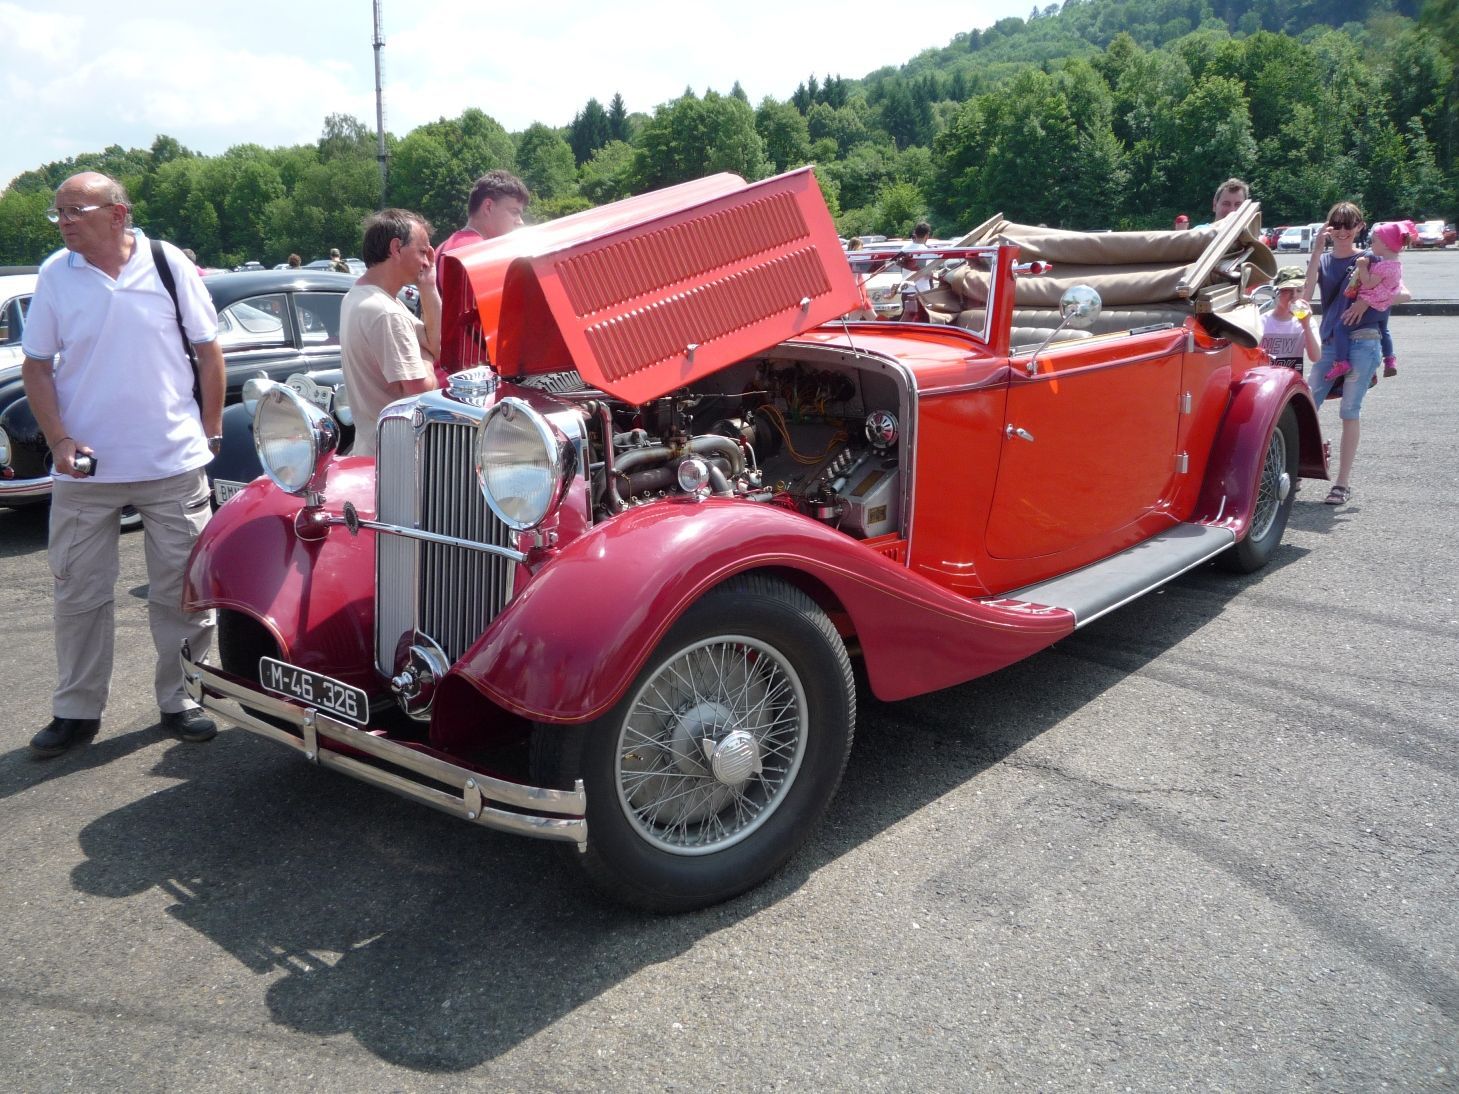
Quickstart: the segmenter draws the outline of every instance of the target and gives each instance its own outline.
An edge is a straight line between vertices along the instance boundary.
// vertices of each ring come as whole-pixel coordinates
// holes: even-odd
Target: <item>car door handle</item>
[[[1011,439],[1015,437],[1028,442],[1033,442],[1036,438],[1030,433],[1024,429],[1008,424],[1005,429],[1005,434],[1007,438]]]

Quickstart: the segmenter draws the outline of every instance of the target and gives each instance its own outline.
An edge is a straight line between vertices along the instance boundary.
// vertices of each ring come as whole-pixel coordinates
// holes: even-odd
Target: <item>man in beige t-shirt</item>
[[[376,455],[376,424],[383,408],[395,400],[437,387],[433,363],[440,350],[441,302],[435,279],[435,253],[429,242],[431,227],[421,216],[401,209],[386,209],[366,220],[362,254],[368,268],[345,297],[341,309],[341,354],[346,386],[357,425],[352,455]],[[400,290],[413,282],[420,292],[421,316],[419,320],[396,298]]]

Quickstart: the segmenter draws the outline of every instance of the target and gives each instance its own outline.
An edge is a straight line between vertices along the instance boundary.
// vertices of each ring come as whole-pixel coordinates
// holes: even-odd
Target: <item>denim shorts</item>
[[[1369,384],[1381,365],[1380,332],[1377,328],[1366,328],[1351,332],[1350,358],[1351,372],[1346,374],[1339,412],[1340,420],[1356,420],[1360,418],[1362,402],[1369,389]],[[1325,376],[1335,363],[1335,343],[1326,341],[1320,359],[1311,366],[1309,373],[1309,384],[1316,404],[1319,408],[1328,396],[1334,382]]]

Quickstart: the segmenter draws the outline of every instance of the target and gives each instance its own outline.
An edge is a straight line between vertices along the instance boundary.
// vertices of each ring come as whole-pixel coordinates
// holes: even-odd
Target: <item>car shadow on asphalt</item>
[[[74,868],[72,882],[83,893],[121,899],[158,887],[173,900],[169,914],[272,983],[263,991],[272,1020],[290,1029],[317,1036],[349,1035],[370,1052],[393,1064],[430,1073],[460,1072],[497,1057],[649,966],[682,955],[699,941],[790,898],[816,872],[1001,762],[1224,611],[1228,601],[1261,579],[1219,576],[1205,566],[1173,583],[1177,598],[1147,597],[1043,653],[981,680],[892,705],[862,696],[856,745],[827,820],[787,868],[758,889],[709,910],[671,917],[651,916],[609,904],[594,892],[570,862],[572,851],[481,829],[298,760],[293,753],[238,729],[226,732],[205,749],[180,745],[164,752],[154,773],[179,782],[88,823],[78,838],[86,859]],[[1111,635],[1131,636],[1116,667],[1078,656],[1078,645],[1109,647]],[[1288,565],[1306,552],[1284,546],[1271,565]]]
[[[49,508],[46,504],[15,509],[0,509],[0,558],[12,558],[43,551],[47,545],[49,521]]]

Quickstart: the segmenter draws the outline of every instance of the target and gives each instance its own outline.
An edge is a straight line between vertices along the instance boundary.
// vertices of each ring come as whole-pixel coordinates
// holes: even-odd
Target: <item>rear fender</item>
[[[996,670],[1049,645],[1073,630],[1072,615],[1003,601],[966,600],[823,524],[776,506],[714,499],[702,502],[663,502],[624,513],[568,544],[546,563],[451,671],[493,703],[533,722],[577,723],[598,717],[619,700],[670,626],[705,592],[735,574],[764,569],[796,572],[828,591],[859,642],[874,694],[887,701],[938,689]]]
[[[1238,540],[1246,536],[1256,501],[1254,490],[1271,433],[1285,408],[1293,407],[1299,431],[1299,475],[1308,478],[1328,478],[1316,410],[1310,392],[1299,373],[1282,366],[1268,365],[1249,368],[1237,382],[1211,450],[1199,500],[1192,518],[1197,523],[1215,524],[1232,529]]]
[[[269,479],[258,479],[220,508],[199,537],[188,560],[183,607],[190,611],[215,608],[236,610],[252,617],[272,633],[285,660],[375,692],[378,688],[373,662],[374,535],[366,529],[353,538],[343,527],[331,527],[320,540],[300,539],[293,524],[302,500],[278,489]],[[363,515],[374,515],[374,460],[357,456],[333,461],[326,484],[327,510],[336,514],[345,501],[352,501]]]

